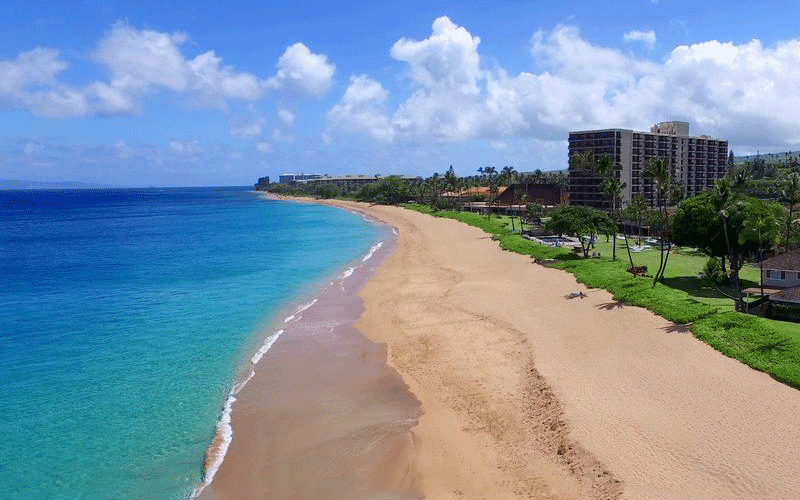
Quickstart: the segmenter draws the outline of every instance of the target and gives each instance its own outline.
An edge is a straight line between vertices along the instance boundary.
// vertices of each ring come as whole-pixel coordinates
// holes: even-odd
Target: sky
[[[743,2],[650,0],[596,1],[349,2],[175,1],[4,1],[0,17],[0,179],[133,186],[251,185],[266,174],[273,179],[283,173],[430,175],[453,167],[458,175],[474,175],[479,167],[510,165],[521,171],[566,169],[568,131],[618,127],[645,131],[659,121],[689,121],[691,135],[705,134],[728,140],[735,154],[800,150],[800,5],[785,1]]]

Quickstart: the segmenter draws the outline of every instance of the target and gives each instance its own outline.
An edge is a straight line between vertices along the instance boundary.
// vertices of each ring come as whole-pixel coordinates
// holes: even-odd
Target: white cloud
[[[81,116],[87,112],[88,105],[82,93],[59,84],[56,79],[57,75],[67,68],[67,63],[60,59],[60,53],[56,50],[42,47],[19,53],[15,60],[0,61],[0,102],[13,107],[28,109],[39,116],[56,117]]]
[[[248,73],[237,72],[234,68],[224,65],[221,58],[212,51],[208,51],[188,60],[181,51],[181,46],[189,39],[185,33],[164,33],[146,29],[138,30],[123,22],[117,22],[98,43],[94,54],[95,60],[107,66],[111,73],[109,83],[98,82],[92,86],[100,110],[110,112],[129,111],[135,106],[136,100],[143,95],[161,89],[185,93],[193,104],[214,107],[224,106],[226,99],[256,100],[263,95],[264,85],[259,79]]]
[[[56,75],[67,68],[67,64],[59,58],[59,52],[53,49],[43,48],[37,48],[30,51],[20,52],[15,60],[7,61],[0,61],[0,98],[16,99],[23,93],[29,84],[54,84]]]
[[[395,112],[391,120],[397,135],[410,138],[430,138],[441,141],[454,141],[468,139],[480,134],[484,124],[485,118],[481,103],[481,90],[486,74],[480,67],[480,58],[477,50],[480,40],[472,35],[464,28],[456,25],[448,17],[441,17],[434,20],[431,36],[421,41],[401,39],[392,46],[391,57],[406,62],[413,86],[413,93]]]
[[[262,153],[268,153],[272,151],[272,149],[271,145],[267,142],[258,142],[256,145],[257,152],[258,151]]]
[[[392,140],[394,136],[394,130],[388,116],[383,108],[388,94],[379,82],[371,79],[364,75],[352,76],[348,87],[339,103],[332,107],[327,115],[328,127],[345,131],[356,132],[365,132],[374,138],[380,140]]]
[[[194,102],[203,105],[222,106],[227,99],[256,100],[262,96],[264,91],[264,84],[253,75],[246,73],[236,72],[231,66],[224,66],[220,57],[216,56],[215,51],[208,51],[187,62]]]
[[[91,58],[108,69],[108,80],[90,82],[81,87],[66,85],[57,81],[56,76],[68,66],[57,50],[40,47],[30,51],[20,52],[15,60],[0,61],[0,101],[12,106],[27,109],[38,115],[50,117],[71,117],[97,113],[124,113],[137,111],[144,96],[162,91],[170,91],[184,95],[192,105],[208,107],[224,107],[229,99],[252,101],[262,98],[266,89],[266,82],[249,73],[236,71],[211,50],[188,59],[181,49],[188,39],[185,33],[166,33],[148,29],[137,29],[124,22],[118,22],[98,41]]]
[[[295,139],[294,135],[285,133],[279,129],[274,129],[272,135],[273,142],[293,143]]]
[[[473,94],[478,92],[477,80],[481,77],[480,62],[477,50],[480,39],[471,35],[465,28],[455,25],[447,16],[436,18],[432,27],[432,36],[420,42],[403,38],[394,44],[390,53],[394,59],[408,63],[409,73],[415,83],[425,88],[443,88],[447,90],[455,90],[463,94]]]
[[[277,114],[279,118],[286,126],[290,127],[294,124],[295,118],[295,114],[291,111],[282,107],[278,107]]]
[[[278,69],[276,75],[267,80],[267,86],[272,89],[284,91],[291,93],[319,96],[323,94],[332,86],[335,69],[335,65],[327,61],[327,56],[323,54],[314,54],[303,43],[295,43],[287,48],[280,58],[277,65]]]
[[[178,154],[184,155],[198,155],[203,153],[207,150],[196,140],[189,141],[183,142],[174,140],[169,142],[169,146],[172,151]]]
[[[391,56],[406,63],[412,93],[393,111],[385,109],[385,89],[365,75],[354,76],[343,98],[327,113],[328,127],[322,137],[330,140],[335,130],[360,132],[378,139],[423,142],[456,142],[482,138],[497,146],[508,139],[525,137],[562,143],[570,130],[612,127],[645,129],[657,121],[679,119],[690,121],[692,133],[716,135],[741,145],[788,147],[800,146],[800,40],[788,40],[766,48],[758,39],[742,45],[712,41],[676,47],[662,62],[637,57],[618,49],[599,46],[585,39],[576,27],[559,26],[549,32],[539,31],[531,37],[530,52],[539,71],[508,74],[502,67],[483,68],[478,50],[479,39],[444,17],[435,20],[431,36],[421,41],[402,39],[392,46]],[[630,35],[646,43],[656,38],[653,34]]]
[[[188,85],[188,73],[186,69],[186,61],[179,47],[189,39],[185,33],[164,33],[146,29],[138,30],[123,22],[117,22],[98,43],[94,55],[95,60],[107,66],[111,72],[111,85],[116,88],[135,90],[145,90],[153,86],[166,88],[176,91],[184,91]]]
[[[228,159],[236,161],[241,160],[243,156],[241,152],[237,151],[236,151],[229,153],[228,158]]]
[[[27,155],[31,155],[35,153],[39,153],[44,150],[44,146],[40,143],[31,141],[26,143],[23,148],[24,153]]]
[[[655,32],[651,30],[647,31],[641,31],[633,30],[624,34],[624,42],[641,42],[650,47],[654,45],[656,41],[656,36]]]
[[[251,123],[245,124],[238,126],[230,128],[230,135],[235,138],[252,138],[260,136],[262,132],[262,127],[260,122],[256,121]]]

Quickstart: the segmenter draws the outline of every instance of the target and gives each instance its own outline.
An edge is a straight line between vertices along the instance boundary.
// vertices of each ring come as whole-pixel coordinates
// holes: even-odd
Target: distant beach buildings
[[[647,132],[619,129],[610,129],[569,132],[569,156],[579,153],[591,153],[596,157],[607,155],[614,159],[619,169],[619,180],[626,184],[623,193],[623,204],[629,203],[633,197],[640,194],[652,206],[656,206],[654,180],[644,177],[642,173],[648,160],[658,157],[665,158],[669,164],[674,181],[678,183],[686,196],[693,196],[713,187],[715,180],[726,175],[728,168],[728,142],[703,135],[697,137],[689,136],[689,122],[670,121],[656,124]],[[610,200],[602,192],[600,187],[602,180],[598,175],[570,166],[568,176],[570,205],[583,205],[606,210],[610,209]]]
[[[383,176],[379,174],[372,175],[362,174],[335,176],[316,174],[284,174],[279,176],[279,180],[280,184],[299,185],[334,185],[348,191],[352,190],[364,185],[377,182],[389,176]],[[420,178],[413,176],[397,175],[392,177],[397,177],[403,180],[410,181],[416,181]]]
[[[295,184],[300,181],[306,181],[320,178],[323,175],[319,174],[283,174],[279,176],[279,184],[287,184],[291,185]]]

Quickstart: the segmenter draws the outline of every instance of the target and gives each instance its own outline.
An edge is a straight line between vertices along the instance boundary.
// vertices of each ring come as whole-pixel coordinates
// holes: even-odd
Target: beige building
[[[693,196],[713,187],[715,179],[722,177],[727,173],[728,141],[714,139],[704,135],[697,137],[688,136],[689,123],[673,121],[660,123],[652,126],[649,133],[623,129],[612,129],[569,132],[569,154],[592,152],[597,158],[607,154],[614,159],[618,167],[618,178],[625,183],[623,206],[627,204],[636,194],[642,194],[651,206],[656,206],[654,180],[643,177],[642,173],[648,160],[657,157],[665,157],[670,167],[673,178],[681,187],[686,196]],[[585,205],[603,209],[610,209],[610,203],[600,190],[601,177],[569,167],[570,204]]]

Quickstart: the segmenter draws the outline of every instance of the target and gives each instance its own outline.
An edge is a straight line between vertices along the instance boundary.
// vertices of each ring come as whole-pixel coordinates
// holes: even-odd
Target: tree
[[[516,197],[516,189],[514,185],[516,182],[518,176],[518,172],[511,166],[505,166],[502,170],[500,176],[503,182],[510,189],[512,189],[512,204]],[[511,219],[512,227],[512,231],[514,231],[514,220],[513,213],[512,211]]]
[[[588,257],[588,253],[591,243],[598,234],[603,234],[610,231],[613,223],[606,212],[584,206],[568,206],[559,206],[552,211],[550,219],[546,222],[545,227],[548,232],[560,234],[569,234],[577,236],[580,242],[584,257]]]
[[[782,201],[788,204],[788,215],[785,222],[785,232],[784,247],[786,251],[790,251],[790,238],[793,222],[793,213],[794,207],[800,200],[800,175],[796,172],[791,172],[787,177],[781,195]]]
[[[612,261],[616,261],[616,231],[618,223],[618,209],[622,201],[622,192],[625,187],[625,183],[620,182],[617,178],[612,176],[604,181],[601,188],[604,193],[609,196],[611,203],[611,218],[614,224],[612,250]],[[627,238],[623,230],[623,235],[625,238],[626,248],[628,248],[628,254],[631,266],[634,266],[628,243]]]
[[[641,194],[636,194],[631,200],[631,201],[625,210],[625,217],[636,222],[638,229],[638,240],[637,245],[642,246],[642,227],[644,223],[645,217],[648,211],[648,207],[647,202]]]
[[[655,157],[647,161],[643,174],[645,178],[650,178],[654,180],[656,189],[656,200],[660,216],[660,261],[659,268],[654,276],[654,284],[663,279],[664,274],[671,249],[671,241],[668,237],[669,229],[667,207],[667,202],[679,195],[679,188],[673,183],[670,168],[666,159],[662,157]],[[667,245],[665,250],[665,240]]]
[[[741,292],[741,284],[738,275],[745,259],[771,247],[778,235],[776,222],[782,209],[776,203],[768,203],[749,196],[731,191],[729,180],[719,178],[714,189],[683,201],[679,205],[672,224],[672,234],[675,244],[696,247],[711,257],[728,258],[730,274],[729,281],[734,290],[737,310],[743,311],[745,307]]]
[[[487,215],[487,219],[491,217],[492,201],[496,197],[498,189],[497,181],[497,170],[493,167],[490,166],[483,169],[483,173],[487,175],[488,179],[489,189],[491,196],[488,205]]]
[[[758,242],[760,275],[759,279],[761,296],[764,297],[763,278],[763,253],[765,241],[777,241],[779,234],[779,226],[777,214],[766,212],[757,212],[752,214],[749,218],[745,219],[743,229],[739,236],[738,240],[740,245],[744,245],[749,240],[754,240]]]

